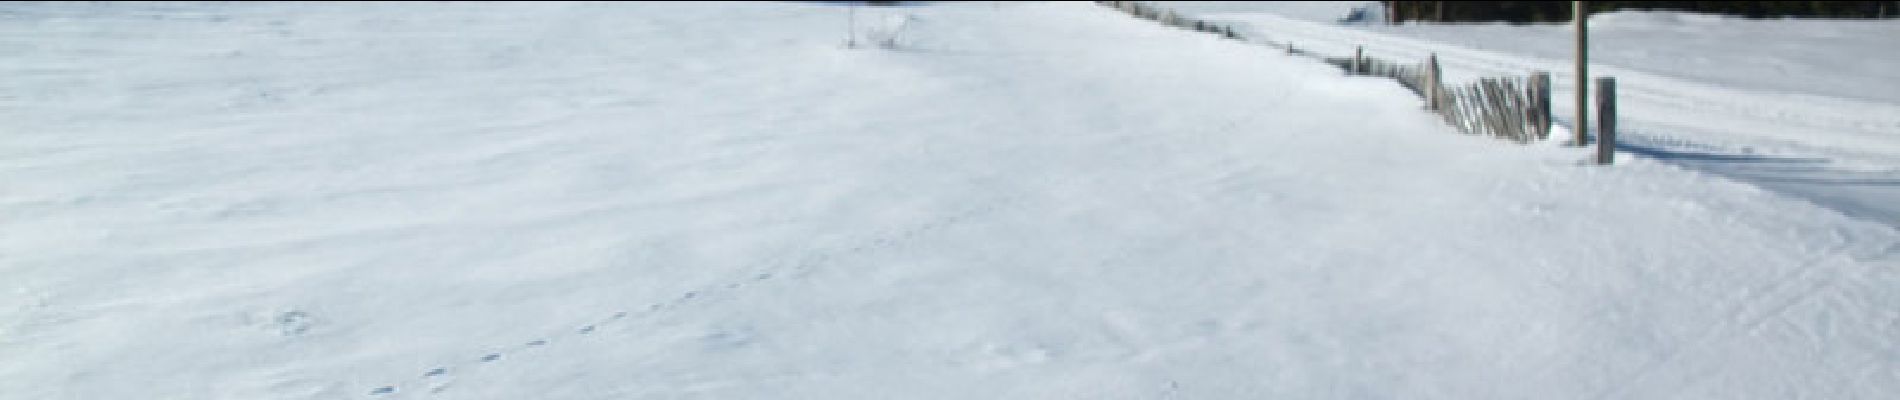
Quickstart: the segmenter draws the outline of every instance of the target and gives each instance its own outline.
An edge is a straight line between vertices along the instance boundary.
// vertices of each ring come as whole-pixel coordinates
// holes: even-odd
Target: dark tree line
[[[1586,6],[1591,14],[1624,9],[1649,10],[1672,10],[1738,16],[1750,18],[1800,17],[1813,18],[1895,18],[1900,12],[1900,1],[1587,1]],[[1474,22],[1497,21],[1521,23],[1565,22],[1571,20],[1572,2],[1568,1],[1382,1],[1391,23],[1410,21],[1454,22]]]

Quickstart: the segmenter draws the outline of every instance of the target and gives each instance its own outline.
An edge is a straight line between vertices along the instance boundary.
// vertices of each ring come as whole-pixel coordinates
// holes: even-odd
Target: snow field
[[[1086,3],[957,4],[866,10],[867,16],[913,14],[909,44],[895,50],[844,50],[841,6],[797,3],[14,5],[0,15],[0,48],[17,49],[19,63],[0,64],[0,107],[0,276],[0,398],[683,398],[1874,397],[1900,390],[1893,364],[1894,230],[1754,187],[1640,157],[1610,169],[1579,165],[1570,149],[1512,146],[1440,126],[1402,89],[1386,81],[1341,77],[1331,66],[1132,19]]]

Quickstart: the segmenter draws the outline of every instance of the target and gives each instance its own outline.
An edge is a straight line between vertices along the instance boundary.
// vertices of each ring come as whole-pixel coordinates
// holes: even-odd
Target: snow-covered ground
[[[1579,164],[1579,149],[1520,145],[1458,134],[1421,111],[1410,93],[1384,80],[1345,77],[1318,62],[1134,19],[1088,3],[947,3],[857,11],[863,29],[903,30],[900,49],[844,49],[847,7],[821,3],[8,3],[0,11],[0,271],[0,399],[1255,398],[1885,398],[1900,393],[1899,233],[1891,226],[1762,186],[1682,168],[1694,155],[1631,157],[1613,168]],[[1822,131],[1895,116],[1815,117],[1796,107],[1784,114],[1730,113]],[[1720,129],[1652,132],[1633,114],[1644,137],[1700,140]],[[1809,105],[1762,95],[1718,104]],[[1838,149],[1827,140],[1763,151]],[[1437,43],[1364,30],[1343,31],[1410,43]],[[1794,141],[1800,130],[1751,134]]]
[[[1855,217],[1900,226],[1900,67],[1900,46],[1890,38],[1900,37],[1900,20],[1749,19],[1676,12],[1625,11],[1595,15],[1591,19],[1591,75],[1617,77],[1621,148],[1627,153],[1743,181],[1820,204]],[[1501,23],[1463,24],[1339,24],[1337,18],[1355,8],[1377,8],[1373,3],[1349,2],[1170,2],[1167,6],[1207,19],[1237,23],[1254,39],[1291,43],[1324,54],[1345,56],[1361,45],[1369,55],[1397,60],[1420,60],[1436,52],[1451,80],[1461,81],[1483,76],[1523,75],[1538,69],[1553,72],[1559,122],[1573,121],[1574,31],[1568,24],[1516,25]]]

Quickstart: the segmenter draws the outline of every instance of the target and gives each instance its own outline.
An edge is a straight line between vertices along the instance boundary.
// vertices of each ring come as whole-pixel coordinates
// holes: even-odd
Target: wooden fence
[[[1465,133],[1493,136],[1519,143],[1528,143],[1547,139],[1552,125],[1550,102],[1550,77],[1546,71],[1522,77],[1487,77],[1471,83],[1446,85],[1435,54],[1420,63],[1403,63],[1363,56],[1362,48],[1350,57],[1329,57],[1298,48],[1290,43],[1277,42],[1263,38],[1249,38],[1235,31],[1231,26],[1203,21],[1183,16],[1171,10],[1142,2],[1126,1],[1097,1],[1102,5],[1167,25],[1220,35],[1226,38],[1257,43],[1284,50],[1289,54],[1315,58],[1343,69],[1348,75],[1385,77],[1393,79],[1422,98],[1428,110],[1440,116],[1448,124]]]

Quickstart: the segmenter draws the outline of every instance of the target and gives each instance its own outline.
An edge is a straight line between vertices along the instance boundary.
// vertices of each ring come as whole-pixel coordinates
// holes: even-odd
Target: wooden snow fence
[[[1446,85],[1435,54],[1420,63],[1403,63],[1364,56],[1362,47],[1349,57],[1329,57],[1296,47],[1291,42],[1278,42],[1262,38],[1249,38],[1236,32],[1231,26],[1193,19],[1168,9],[1144,2],[1124,1],[1099,1],[1095,3],[1144,19],[1156,21],[1165,25],[1222,35],[1227,38],[1257,43],[1283,50],[1288,54],[1311,57],[1339,67],[1349,75],[1383,77],[1393,79],[1425,101],[1426,108],[1463,133],[1492,136],[1518,143],[1541,141],[1549,138],[1551,123],[1549,73],[1540,71],[1529,76],[1487,77],[1470,83]]]
[[[1237,39],[1241,38],[1228,26],[1215,24],[1183,16],[1172,10],[1142,2],[1126,1],[1099,1],[1095,3],[1119,10],[1139,18],[1155,21],[1168,26],[1180,27],[1203,32],[1218,34],[1231,39]]]

